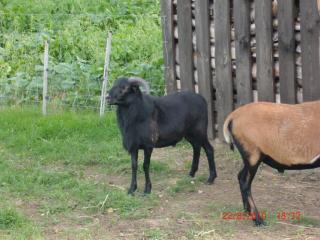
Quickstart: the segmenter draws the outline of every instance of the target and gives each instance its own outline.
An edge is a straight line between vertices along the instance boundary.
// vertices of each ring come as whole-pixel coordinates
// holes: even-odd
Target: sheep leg
[[[209,173],[210,173],[209,177],[207,181],[208,184],[212,184],[213,183],[215,178],[217,177],[215,164],[214,159],[214,153],[213,148],[207,139],[206,139],[204,144],[203,147],[206,153],[207,158],[209,166]]]
[[[196,172],[197,172],[199,164],[199,160],[201,148],[198,144],[192,143],[191,144],[193,148],[193,157],[191,169],[189,173],[190,176],[193,177],[194,177]]]
[[[254,177],[257,171],[260,161],[255,165],[253,166],[249,166],[246,162],[244,167],[240,172],[238,176],[239,180],[240,188],[243,200],[244,207],[246,211],[250,214],[255,215],[253,216],[252,216],[254,221],[257,226],[264,224],[263,220],[260,215],[254,202],[251,192],[251,185]]]
[[[129,194],[133,195],[133,194],[137,188],[137,176],[138,158],[138,150],[135,150],[131,152],[131,161],[132,173],[131,184],[129,188],[128,193]]]
[[[243,169],[239,172],[238,177],[244,208],[250,215],[254,214],[253,218],[252,218],[257,226],[264,224],[264,223],[255,205],[251,192],[251,186],[253,179],[260,164],[263,159],[263,157],[260,152],[256,149],[250,149],[246,151],[241,143],[234,137],[235,144],[240,153],[243,160],[244,165]]]
[[[238,175],[238,179],[240,187],[241,194],[244,208],[248,213],[250,210],[249,205],[246,194],[244,187],[246,177],[248,173],[248,169],[245,165],[241,171],[240,171]]]
[[[254,202],[251,192],[251,187],[252,181],[256,173],[260,162],[259,162],[254,166],[249,168],[247,179],[247,183],[246,193],[248,201],[250,208],[250,213],[254,214],[254,216],[253,220],[255,221],[255,225],[257,226],[264,225],[264,222]]]
[[[148,148],[148,149],[144,149],[144,160],[143,167],[145,175],[145,186],[144,193],[148,194],[151,193],[152,186],[149,173],[150,160],[153,148]]]

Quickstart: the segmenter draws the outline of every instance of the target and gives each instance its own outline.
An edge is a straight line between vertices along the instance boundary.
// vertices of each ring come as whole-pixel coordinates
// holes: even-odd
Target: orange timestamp
[[[295,220],[300,221],[302,215],[300,211],[294,211],[290,212],[284,211],[279,211],[274,215],[275,214],[270,214],[266,212],[262,212],[258,213],[258,216],[257,216],[255,212],[223,212],[222,215],[222,219],[225,220],[254,220],[258,217],[261,219],[264,220],[270,217],[271,216],[276,216],[277,221],[282,221]]]
[[[282,211],[278,211],[276,216],[277,218],[277,220],[282,221],[293,220],[300,221],[302,215],[300,211],[294,211],[290,212]]]
[[[256,213],[252,212],[223,212],[222,217],[223,220],[255,220],[257,216],[256,217]],[[258,217],[263,220],[265,220],[267,215],[266,212],[260,212],[262,213],[258,213]]]

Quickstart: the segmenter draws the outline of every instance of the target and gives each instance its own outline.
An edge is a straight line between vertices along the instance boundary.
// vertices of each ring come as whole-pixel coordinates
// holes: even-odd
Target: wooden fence
[[[165,64],[165,74],[167,93],[186,89],[201,93],[206,99],[208,103],[209,119],[209,135],[211,139],[218,138],[222,139],[222,126],[225,118],[234,108],[253,101],[266,101],[292,103],[320,99],[320,69],[319,58],[320,54],[319,41],[320,18],[317,6],[317,0],[161,0],[161,9],[163,32],[163,44]]]

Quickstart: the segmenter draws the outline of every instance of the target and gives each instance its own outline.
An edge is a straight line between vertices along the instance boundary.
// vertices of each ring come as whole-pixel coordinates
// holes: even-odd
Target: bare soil
[[[218,177],[213,185],[207,185],[202,182],[208,175],[208,165],[204,153],[201,153],[200,166],[195,180],[190,179],[190,185],[196,184],[192,191],[182,191],[172,193],[171,188],[176,185],[180,178],[188,173],[192,155],[191,147],[183,147],[158,149],[153,153],[151,164],[156,161],[166,162],[170,168],[170,174],[152,173],[153,192],[159,199],[159,204],[149,209],[146,215],[122,218],[115,212],[92,215],[82,215],[76,211],[60,220],[55,224],[46,228],[45,233],[48,239],[60,239],[64,235],[68,239],[79,239],[73,237],[72,232],[83,232],[83,239],[234,239],[320,239],[320,169],[297,171],[286,171],[283,175],[266,165],[261,165],[253,182],[252,191],[255,202],[259,210],[267,212],[266,226],[256,227],[251,220],[224,220],[222,215],[226,212],[242,212],[242,204],[237,175],[242,166],[242,162],[238,154],[230,152],[226,146],[217,144],[215,148],[215,155]],[[126,191],[130,178],[130,172],[119,175],[107,175],[93,167],[85,172],[86,177],[102,182]],[[138,182],[138,196],[143,191],[144,177],[140,172]],[[301,213],[301,221],[291,220],[289,214],[297,212]],[[288,213],[287,219],[281,220],[277,218],[277,213]],[[29,214],[36,215],[35,211],[28,209]],[[36,208],[31,204],[25,207]]]

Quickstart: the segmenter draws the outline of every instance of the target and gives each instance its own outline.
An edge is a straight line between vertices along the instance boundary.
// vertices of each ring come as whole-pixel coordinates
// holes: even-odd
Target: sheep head
[[[128,105],[133,99],[137,97],[141,97],[141,91],[148,93],[149,93],[149,86],[147,82],[143,79],[136,77],[132,77],[128,78],[124,77],[120,77],[115,81],[113,86],[108,93],[107,100],[110,105]],[[139,90],[141,86],[142,90]]]

